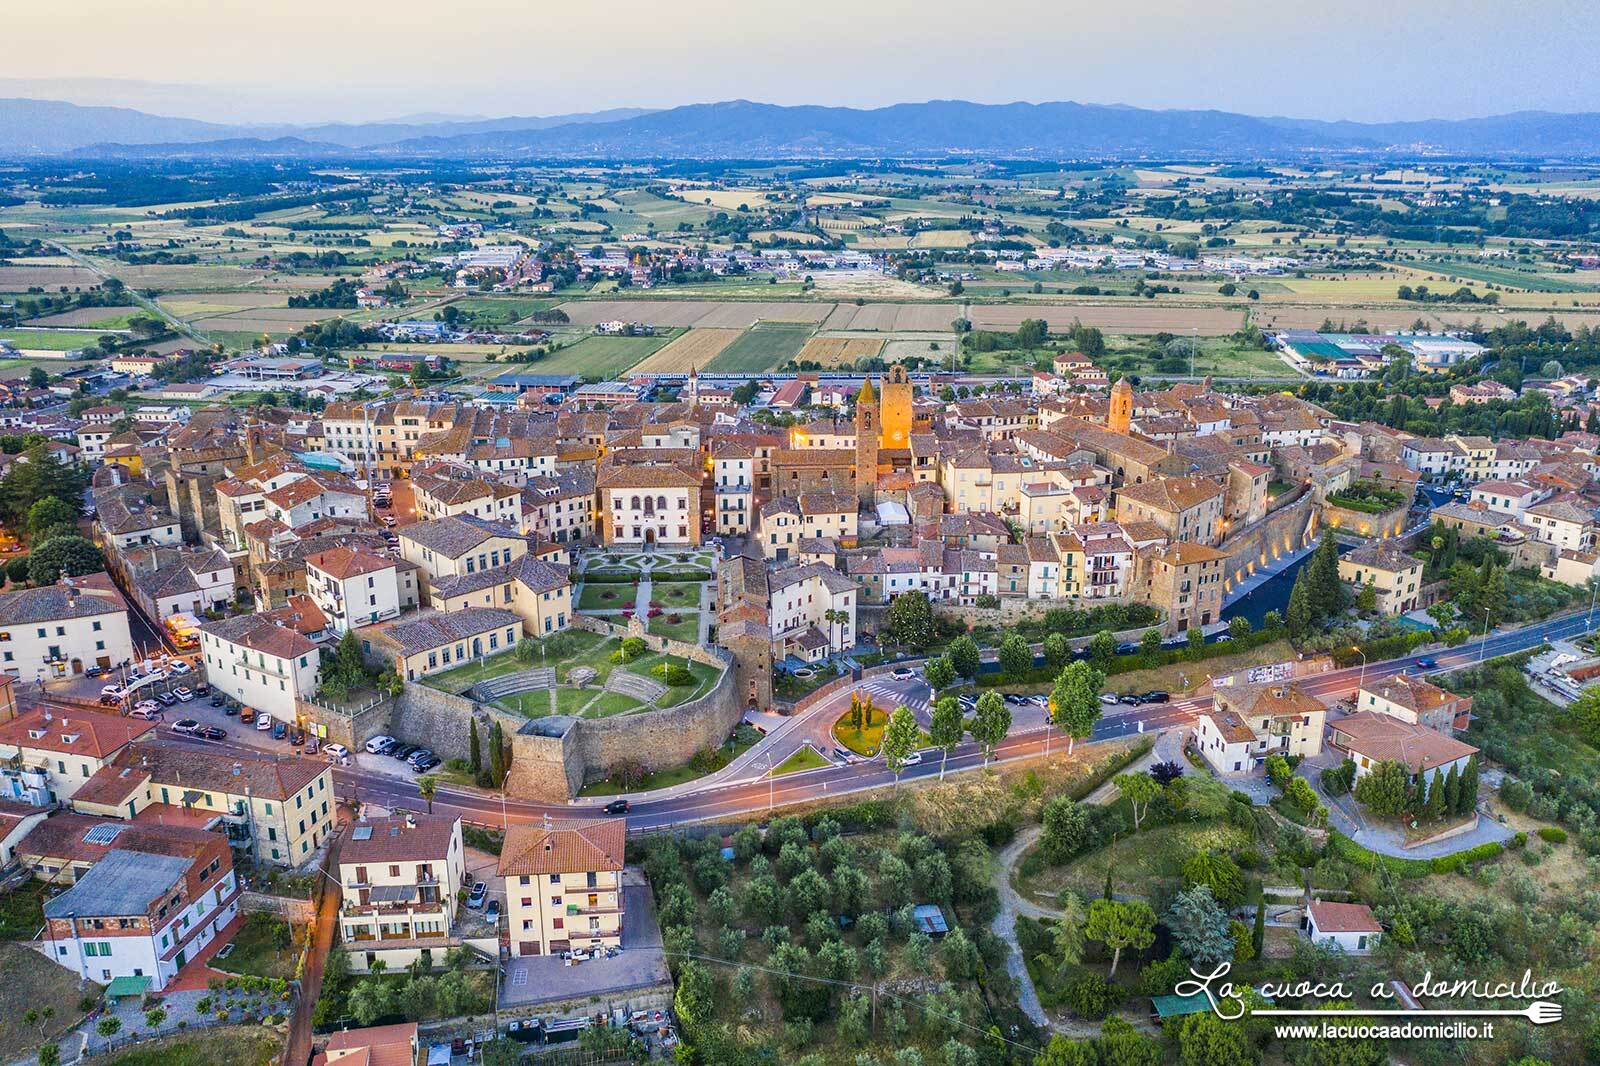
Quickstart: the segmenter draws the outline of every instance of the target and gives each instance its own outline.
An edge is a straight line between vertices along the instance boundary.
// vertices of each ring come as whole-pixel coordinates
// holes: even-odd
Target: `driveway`
[[[558,956],[512,957],[507,961],[501,995],[502,1008],[575,998],[617,996],[670,981],[650,889],[641,876],[625,874],[622,949],[617,956],[568,964]]]

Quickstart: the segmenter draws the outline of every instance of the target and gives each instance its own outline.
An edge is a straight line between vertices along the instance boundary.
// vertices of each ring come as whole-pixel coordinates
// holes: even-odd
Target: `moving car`
[[[901,764],[907,766],[920,764],[923,758],[922,753],[918,751],[913,751],[905,756]]]
[[[198,730],[200,723],[194,719],[183,719],[173,723],[170,727],[172,732],[182,735],[192,735]]]
[[[1438,665],[1437,661],[1431,658],[1423,657],[1416,660],[1416,667],[1425,671],[1437,669]]]
[[[625,799],[617,799],[607,804],[604,809],[605,813],[609,815],[622,815],[627,813],[631,809],[631,805],[629,801]]]
[[[473,885],[467,901],[467,906],[472,909],[478,909],[482,907],[487,899],[488,887],[487,881],[480,880]]]
[[[915,676],[915,671],[908,667],[903,667],[893,670],[892,675],[895,679],[904,680],[910,679]]]

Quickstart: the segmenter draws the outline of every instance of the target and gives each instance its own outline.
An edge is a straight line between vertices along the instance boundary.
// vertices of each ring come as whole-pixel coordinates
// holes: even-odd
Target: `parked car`
[[[274,723],[270,726],[272,739],[279,740],[284,738],[287,732],[287,727],[285,723],[279,721]]]
[[[431,750],[424,748],[418,748],[407,757],[406,761],[414,763],[420,761],[426,757],[430,757],[434,754]]]
[[[1140,706],[1144,701],[1143,697],[1137,694],[1129,693],[1119,695],[1118,699],[1122,703],[1132,706]]]
[[[1003,702],[1016,706],[1026,706],[1033,702],[1031,698],[1027,695],[1015,693],[1002,693]]]
[[[349,752],[347,748],[341,744],[335,743],[329,743],[324,746],[322,750],[328,754],[331,759],[345,760],[349,758]]]
[[[199,727],[200,723],[194,719],[183,719],[173,723],[170,728],[172,732],[183,735],[193,735]]]
[[[915,671],[909,667],[901,667],[896,669],[892,672],[892,676],[896,679],[901,680],[909,680],[915,676]]]
[[[256,710],[247,706],[238,708],[238,715],[241,722],[247,724],[255,722],[258,716]],[[226,705],[231,708],[233,705],[230,700]]]
[[[426,773],[438,766],[443,762],[437,755],[429,754],[422,758],[415,760],[410,763],[415,773],[421,774]]]
[[[96,665],[85,668],[84,676],[91,678],[97,678],[108,672],[107,668]]]
[[[194,686],[193,690],[196,696],[205,696],[211,693],[211,688],[208,683],[202,682]]]
[[[213,741],[219,741],[226,738],[227,734],[225,730],[216,726],[206,726],[198,730],[198,735]]]
[[[228,702],[223,695],[219,693],[211,696],[207,701],[210,706],[217,707],[221,707]]]
[[[970,711],[975,709],[978,698],[975,694],[969,693],[963,693],[958,698],[958,703],[964,711]]]
[[[1118,705],[1121,701],[1121,697],[1113,693],[1101,693],[1099,697],[1100,702],[1104,705],[1111,706]]]
[[[101,689],[101,696],[111,697],[120,701],[125,695],[124,689],[114,684],[108,684]]]
[[[177,659],[168,663],[166,667],[167,672],[172,675],[182,676],[192,672],[193,668],[186,660]]]
[[[1133,642],[1121,642],[1116,645],[1116,655],[1132,655],[1140,651],[1140,644]]]
[[[629,801],[625,799],[617,799],[605,805],[604,812],[609,815],[624,815],[631,809],[631,805]]]
[[[134,704],[133,710],[138,710],[153,711],[159,713],[161,708],[157,701],[147,699],[141,700]]]
[[[108,695],[103,695],[99,697],[99,704],[103,706],[117,706],[123,701],[117,697]]]
[[[1170,701],[1170,694],[1163,691],[1156,690],[1142,694],[1141,699],[1143,703],[1158,704],[1166,703]]]
[[[179,702],[190,702],[195,698],[194,693],[186,687],[179,686],[173,689],[172,693]]]
[[[155,694],[155,698],[162,704],[166,706],[173,706],[177,701],[177,697],[171,692],[163,691]]]
[[[485,913],[485,918],[492,923],[497,923],[500,915],[500,905],[498,900],[491,899],[488,903]]]
[[[364,745],[365,749],[368,753],[379,753],[384,746],[393,742],[394,738],[387,735],[379,735],[369,739]]]
[[[404,761],[409,760],[412,754],[422,750],[419,746],[408,744],[400,744],[387,754],[391,757],[397,760]]]
[[[488,894],[488,882],[480,880],[473,885],[467,901],[467,906],[472,909],[479,909],[484,905]]]
[[[130,717],[136,718],[147,721],[153,721],[159,719],[162,713],[158,707],[153,708],[136,707],[128,712]]]
[[[255,724],[258,731],[267,731],[272,729],[274,725],[274,721],[271,716],[265,713],[257,713]]]

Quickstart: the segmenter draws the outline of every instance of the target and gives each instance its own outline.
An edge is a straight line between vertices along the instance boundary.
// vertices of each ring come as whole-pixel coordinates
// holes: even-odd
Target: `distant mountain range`
[[[364,157],[503,158],[821,158],[974,156],[996,158],[1288,158],[1319,154],[1589,159],[1600,157],[1600,113],[1522,112],[1476,119],[1365,123],[1258,117],[1213,110],[1158,110],[1067,102],[992,104],[940,100],[869,109],[769,105],[740,100],[660,110],[624,109],[560,116],[268,127],[224,125],[108,107],[85,107],[54,101],[0,99],[0,156],[69,155],[86,158],[178,156],[336,158]]]

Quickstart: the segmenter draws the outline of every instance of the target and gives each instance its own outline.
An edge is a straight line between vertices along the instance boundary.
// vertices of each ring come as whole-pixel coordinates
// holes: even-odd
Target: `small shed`
[[[1210,1004],[1206,995],[1200,992],[1185,996],[1173,995],[1152,995],[1152,1005],[1157,1017],[1164,1020],[1173,1017],[1180,1017],[1210,1010]]]
[[[938,938],[947,934],[949,930],[946,920],[941,910],[937,905],[929,904],[915,905],[913,912],[914,921],[918,930],[931,938]]]
[[[1375,950],[1383,932],[1382,927],[1366,904],[1312,900],[1307,908],[1302,924],[1302,929],[1313,944],[1336,947],[1351,955],[1369,955]]]

